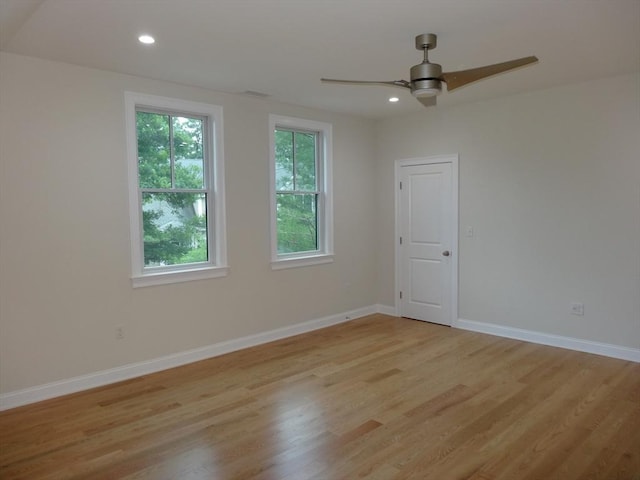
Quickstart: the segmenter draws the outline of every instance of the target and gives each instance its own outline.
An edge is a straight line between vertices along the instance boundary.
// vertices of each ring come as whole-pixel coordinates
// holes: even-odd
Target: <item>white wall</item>
[[[629,75],[457,107],[432,109],[416,115],[376,122],[261,100],[2,53],[0,57],[0,394],[176,353],[375,304],[394,305],[393,163],[397,159],[456,152],[460,154],[460,226],[474,226],[474,238],[460,237],[460,318],[640,348],[640,77]],[[229,259],[232,273],[226,278],[137,289],[131,288],[123,94],[125,90],[218,104],[224,107]],[[269,266],[268,163],[268,113],[302,117],[334,124],[335,244],[336,260],[333,264],[273,272]],[[585,317],[569,315],[569,302],[585,302]],[[127,338],[116,341],[115,326],[124,325]]]
[[[464,319],[635,348],[640,346],[640,78],[637,74],[617,77],[456,107],[431,109],[417,115],[381,121],[377,124],[379,243],[379,303],[394,305],[393,260],[394,253],[393,164],[398,159],[459,152],[460,172],[459,317]],[[570,302],[584,302],[585,317],[569,315]],[[473,226],[475,234],[472,238],[465,237],[466,226]]]
[[[158,357],[375,304],[376,298],[375,232],[373,123],[366,120],[254,99],[2,53],[0,63],[0,394]],[[218,104],[224,107],[229,274],[227,278],[133,289],[130,280],[128,200],[124,118],[124,90]],[[270,270],[269,244],[268,113],[301,117],[334,124],[335,263],[280,271]],[[116,325],[125,326],[126,339],[115,340]]]

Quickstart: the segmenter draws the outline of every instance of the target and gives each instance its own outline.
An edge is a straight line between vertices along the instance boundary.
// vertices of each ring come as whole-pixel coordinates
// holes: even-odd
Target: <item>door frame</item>
[[[458,320],[458,260],[459,238],[459,165],[459,155],[457,153],[396,160],[394,173],[395,227],[394,249],[395,253],[395,315],[400,317],[400,245],[399,241],[401,232],[400,209],[400,180],[402,168],[409,166],[450,163],[452,171],[451,179],[452,183],[452,233],[451,244],[452,248],[451,261],[452,268],[451,277],[451,326],[456,328]]]

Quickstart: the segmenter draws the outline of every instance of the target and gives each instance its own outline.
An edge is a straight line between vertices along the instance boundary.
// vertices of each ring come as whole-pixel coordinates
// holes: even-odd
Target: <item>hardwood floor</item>
[[[251,479],[256,480],[407,479],[468,480],[583,479],[640,479],[640,364],[464,331],[381,315],[374,316],[132,380],[0,413],[0,479]]]

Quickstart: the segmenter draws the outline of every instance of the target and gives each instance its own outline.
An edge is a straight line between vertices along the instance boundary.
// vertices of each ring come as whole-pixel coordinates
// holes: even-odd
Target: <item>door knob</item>
[[[442,252],[442,255],[446,257],[450,256],[450,251],[446,250]]]

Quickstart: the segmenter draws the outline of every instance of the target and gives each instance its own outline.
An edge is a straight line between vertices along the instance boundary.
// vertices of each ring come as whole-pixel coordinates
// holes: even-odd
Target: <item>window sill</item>
[[[146,287],[150,286],[170,284],[198,280],[223,277],[228,275],[229,271],[229,267],[208,267],[190,270],[174,271],[168,271],[146,274],[132,277],[132,282],[133,288]]]
[[[272,260],[271,265],[271,270],[277,270],[309,266],[323,264],[331,263],[335,260],[333,254],[320,254],[318,255],[313,255],[300,257],[286,258],[280,258],[276,260]]]

